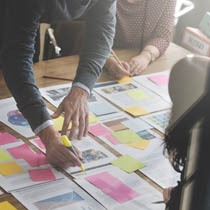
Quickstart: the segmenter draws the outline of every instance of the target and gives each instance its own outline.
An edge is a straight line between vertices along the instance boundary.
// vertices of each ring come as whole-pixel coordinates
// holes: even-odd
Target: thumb
[[[57,118],[62,114],[63,110],[62,105],[60,104],[56,111],[50,116],[55,119],[56,118]]]
[[[78,147],[73,146],[80,160],[84,160],[83,159],[82,153],[76,148]]]

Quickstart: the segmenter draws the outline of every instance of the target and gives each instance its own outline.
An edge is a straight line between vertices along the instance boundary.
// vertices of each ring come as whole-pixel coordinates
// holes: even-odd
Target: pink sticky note
[[[107,172],[103,172],[101,173],[87,177],[85,179],[92,184],[98,188],[107,195],[114,199],[115,200],[120,203],[123,203],[133,199],[139,196],[139,193],[138,193],[127,186],[118,179],[113,176]]]
[[[19,140],[17,138],[6,132],[2,133],[0,133],[0,145],[8,144],[11,143],[16,142]]]
[[[111,142],[111,143],[115,145],[120,144],[120,143],[114,136],[110,135],[106,135],[105,138]]]
[[[40,148],[45,150],[46,149],[44,144],[42,143],[41,139],[35,139],[34,141]]]
[[[96,136],[105,136],[111,134],[111,131],[107,128],[105,127],[101,124],[97,124],[95,125],[89,126],[88,131],[92,134]]]
[[[27,144],[22,144],[22,145],[7,149],[7,150],[13,157],[17,159],[22,158],[24,158],[22,157],[28,154],[28,153],[32,153],[31,149],[30,148]]]
[[[46,158],[44,154],[40,152],[41,153],[35,153],[32,155],[23,157],[23,158],[30,166],[35,167],[43,165],[46,165],[47,163]]]
[[[169,80],[169,76],[167,75],[154,75],[156,76],[151,76],[147,78],[149,79],[156,84],[160,86],[168,85]]]
[[[56,178],[51,169],[49,168],[43,168],[41,169],[33,169],[28,171],[29,174],[32,180],[32,181],[36,182],[41,181],[49,181],[56,180]]]

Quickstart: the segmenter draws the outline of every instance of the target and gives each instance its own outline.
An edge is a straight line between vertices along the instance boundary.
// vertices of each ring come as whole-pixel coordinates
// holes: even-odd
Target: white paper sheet
[[[0,162],[1,164],[13,161],[17,163],[24,171],[25,172],[17,174],[6,176],[4,176],[0,174],[0,183],[1,187],[5,189],[6,191],[11,192],[11,191],[24,188],[29,187],[40,184],[46,182],[50,182],[48,181],[35,181],[37,182],[32,181],[28,172],[28,170],[34,169],[49,168],[51,169],[56,179],[63,179],[64,175],[61,173],[55,170],[51,165],[47,164],[41,166],[35,167],[30,166],[24,159],[17,159],[13,158],[11,154],[7,151],[8,148],[12,148],[24,144],[24,142],[20,141],[18,142],[17,142],[1,146],[1,150],[3,150],[12,158],[11,160],[3,161]]]
[[[148,166],[141,169],[139,170],[143,173],[159,185],[163,188],[167,188],[169,187],[176,186],[178,181],[180,180],[180,174],[175,171],[172,167],[168,159],[161,153],[153,153],[147,158],[140,159]]]
[[[101,166],[109,164],[112,160],[116,159],[116,156],[114,155],[93,139],[89,136],[85,137],[81,140],[74,140],[73,139],[72,144],[77,147],[82,154],[83,158],[84,158],[83,163],[86,170],[97,167],[101,167]],[[69,173],[76,173],[81,171],[82,170],[78,167],[72,167],[65,170]],[[35,140],[30,140],[32,144],[33,144],[40,149],[45,152],[44,150],[39,147],[40,146],[36,144]]]
[[[52,209],[61,210],[105,210],[105,208],[103,207],[96,201],[84,191],[81,189],[69,179],[65,178],[65,179],[55,181],[50,183],[37,186],[23,190],[17,191],[12,193],[27,209],[34,210],[54,210]]]
[[[35,135],[31,129],[29,124],[28,122],[18,110],[14,98],[7,98],[9,99],[4,99],[0,100],[0,121],[23,136],[27,138],[30,137],[35,136]]]
[[[67,94],[68,94],[72,86],[72,84],[70,83],[66,84],[60,85],[45,87],[47,88],[41,88],[39,89],[42,96],[53,105],[56,107],[60,106],[59,105]]]
[[[101,118],[100,117],[108,114],[115,113],[119,112],[119,110],[115,107],[106,101],[101,97],[97,94],[93,92],[89,97],[88,100],[89,111],[93,113],[97,118]],[[53,105],[56,107],[60,106],[59,105],[67,94],[68,94],[71,88],[71,83],[69,84],[67,84],[52,86],[44,88],[41,88],[40,91],[43,97]]]
[[[89,171],[88,171],[86,175],[77,174],[75,181],[84,189],[109,210],[131,210],[129,209],[136,210],[164,210],[165,205],[163,204],[152,204],[152,202],[162,200],[162,194],[158,191],[152,186],[145,181],[136,174],[135,173],[129,174],[128,174],[117,168],[113,166],[108,166],[102,168]],[[125,202],[121,204],[106,194],[86,180],[83,178],[93,175],[101,173],[102,172],[107,172],[113,176],[118,179],[127,186],[131,188],[133,190],[140,194],[139,196],[131,200]]]
[[[149,113],[162,110],[169,108],[170,108],[171,105],[165,101],[158,95],[146,88],[142,86],[136,82],[127,82],[129,83],[124,83],[113,85],[103,87],[95,88],[94,91],[95,91],[102,96],[117,106],[123,109],[128,107],[135,106],[140,106],[140,107],[145,109]],[[138,100],[128,95],[129,94],[134,91],[140,91],[144,95],[142,99],[138,99]]]
[[[148,77],[153,76],[164,75],[169,76],[170,72],[168,69],[167,71],[166,71],[155,73],[143,75],[141,75],[133,77],[134,80],[138,82],[138,83],[151,90],[162,97],[168,102],[171,103],[171,101],[168,91],[168,85],[166,85],[160,86],[156,84],[149,79],[148,78]]]

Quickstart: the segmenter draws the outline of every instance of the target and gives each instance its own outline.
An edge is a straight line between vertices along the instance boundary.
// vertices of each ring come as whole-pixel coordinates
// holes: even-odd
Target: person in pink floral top
[[[121,66],[111,55],[107,60],[105,67],[110,75],[117,79],[119,79],[125,76],[133,76],[138,75],[147,68],[147,66],[165,52],[168,47],[170,42],[174,24],[174,13],[176,4],[176,0],[117,0],[117,13],[116,15],[117,19],[116,32],[113,49],[121,48],[126,49],[131,48],[135,48],[139,49],[139,54],[131,59],[127,62],[121,61],[122,65]]]

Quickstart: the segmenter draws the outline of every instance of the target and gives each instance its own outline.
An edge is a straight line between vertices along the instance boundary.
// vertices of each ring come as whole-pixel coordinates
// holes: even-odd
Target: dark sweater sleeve
[[[85,38],[81,52],[79,64],[76,76],[74,82],[78,82],[83,84],[91,90],[92,90],[96,81],[100,75],[103,67],[105,63],[107,57],[109,56],[110,50],[113,44],[113,40],[115,32],[116,16],[115,18],[116,10],[116,0],[99,0],[91,9],[90,8],[86,17],[86,25]]]
[[[33,64],[34,46],[36,34],[39,26],[39,22],[41,14],[43,10],[45,1],[37,0],[23,0],[19,1],[11,0],[7,1],[6,8],[6,13],[5,20],[7,24],[5,28],[3,48],[2,53],[3,73],[8,87],[16,101],[19,109],[23,114],[28,121],[31,126],[32,130],[36,129],[39,126],[46,121],[50,119],[50,116],[46,108],[45,104],[37,87],[35,83],[33,69]]]

